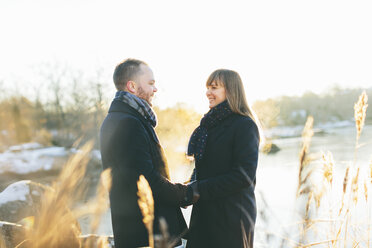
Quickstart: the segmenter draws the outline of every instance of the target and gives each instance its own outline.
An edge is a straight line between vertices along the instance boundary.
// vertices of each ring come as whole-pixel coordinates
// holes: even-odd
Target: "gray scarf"
[[[117,91],[114,100],[118,100],[128,104],[130,106],[139,112],[146,120],[150,122],[151,125],[155,128],[157,124],[157,119],[156,115],[149,104],[144,100],[128,92],[124,91]]]

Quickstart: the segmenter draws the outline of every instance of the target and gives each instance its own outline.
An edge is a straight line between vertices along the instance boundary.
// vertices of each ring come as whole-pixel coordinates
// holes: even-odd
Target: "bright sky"
[[[146,61],[153,69],[159,90],[155,103],[161,107],[171,106],[179,102],[185,102],[196,108],[207,109],[207,101],[205,97],[205,82],[209,74],[217,68],[226,68],[236,70],[242,76],[249,101],[281,95],[297,95],[309,90],[317,93],[322,92],[336,83],[343,87],[372,87],[372,1],[333,1],[321,0],[303,1],[299,0],[247,1],[190,0],[186,1],[172,0],[99,1],[89,0],[65,0],[61,1],[47,0],[0,0],[0,79],[8,83],[15,82],[30,81],[39,65],[46,62],[62,62],[91,74],[97,68],[103,68],[105,72],[104,81],[112,85],[112,95],[115,92],[111,76],[116,64],[127,57],[133,57]]]

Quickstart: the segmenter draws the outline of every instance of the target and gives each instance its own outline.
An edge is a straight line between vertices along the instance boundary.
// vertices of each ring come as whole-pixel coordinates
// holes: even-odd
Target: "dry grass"
[[[349,173],[350,167],[349,165],[346,169],[345,174],[343,181],[343,191],[342,195],[341,206],[339,211],[339,215],[341,215],[342,210],[343,212],[344,204],[344,200],[346,193],[348,183],[349,179]]]
[[[304,128],[302,135],[302,138],[303,142],[299,157],[300,157],[300,164],[298,178],[298,183],[297,196],[298,196],[304,193],[308,193],[308,189],[306,188],[301,188],[305,185],[311,174],[311,172],[306,173],[306,167],[309,163],[308,154],[308,152],[313,134],[312,125],[313,127],[313,119],[312,117],[308,117],[307,121]]]
[[[354,155],[354,164],[347,166],[342,183],[342,191],[338,200],[334,190],[340,189],[333,187],[334,181],[334,168],[336,165],[330,152],[322,155],[321,166],[322,173],[312,173],[317,170],[315,164],[309,162],[308,152],[312,135],[312,125],[313,121],[311,117],[307,120],[303,133],[303,145],[300,153],[299,178],[299,182],[297,192],[297,197],[302,196],[306,203],[305,207],[305,214],[303,217],[302,227],[297,247],[370,247],[370,231],[371,227],[370,212],[371,206],[368,195],[372,182],[372,160],[367,168],[363,168],[357,162],[358,142],[363,129],[366,113],[368,96],[363,92],[354,107],[355,112],[356,134],[356,141]],[[325,213],[328,213],[329,219],[325,221],[320,221],[316,216],[321,216]],[[365,209],[367,214],[367,218],[360,219],[360,211]],[[314,183],[311,179],[320,175],[321,180]],[[312,208],[316,211],[314,216],[308,215]],[[322,200],[325,195],[328,200],[328,205]],[[323,186],[319,191],[319,182],[323,182]],[[336,213],[332,210],[338,206],[339,211]],[[360,196],[364,196],[365,201],[360,201]],[[306,242],[309,235],[312,242]],[[362,173],[362,168],[370,173]],[[363,192],[360,190],[363,186]]]
[[[140,208],[141,212],[143,216],[143,222],[149,234],[149,245],[151,248],[155,247],[160,248],[170,248],[174,247],[181,238],[185,234],[187,230],[179,235],[181,237],[171,238],[168,231],[168,227],[165,219],[161,216],[159,219],[160,234],[154,235],[153,231],[154,217],[154,202],[151,189],[147,181],[143,175],[140,175],[139,179],[137,183],[138,189],[137,196],[138,194],[138,204]]]
[[[342,181],[339,185],[335,185],[334,169],[337,165],[334,160],[331,153],[323,154],[321,158],[321,187],[310,180],[317,175],[316,170],[313,166],[309,152],[313,130],[313,118],[309,117],[304,128],[302,148],[299,157],[299,165],[297,197],[305,200],[305,214],[300,224],[301,236],[287,239],[292,241],[290,247],[330,247],[334,248],[347,247],[370,247],[370,235],[371,223],[370,219],[371,203],[369,194],[372,183],[372,160],[367,169],[356,164],[357,151],[359,147],[358,142],[362,132],[366,115],[368,96],[363,92],[355,106],[356,140],[354,163],[347,167]],[[69,160],[59,177],[52,185],[53,190],[48,190],[42,198],[42,204],[39,212],[34,218],[34,222],[28,225],[26,239],[17,247],[26,248],[67,247],[71,248],[78,247],[102,247],[107,246],[107,240],[103,238],[98,240],[92,240],[85,244],[81,244],[79,237],[81,233],[77,218],[91,213],[94,217],[91,223],[91,231],[97,230],[101,215],[107,208],[107,193],[111,184],[110,171],[105,171],[101,176],[100,185],[97,191],[97,198],[81,207],[76,208],[76,203],[86,191],[83,180],[92,144],[88,143],[73,157]],[[170,241],[166,223],[161,218],[160,223],[161,236],[154,238],[153,230],[154,214],[154,203],[150,186],[142,175],[138,183],[138,201],[143,217],[143,221],[149,233],[149,241],[150,247],[154,247],[154,242],[159,247],[172,247],[177,240]],[[357,205],[359,205],[358,211],[363,211],[365,205],[367,219],[364,223],[355,218]],[[332,198],[335,189],[340,191],[340,199]],[[323,211],[327,212],[328,218],[317,218]],[[359,200],[362,184],[364,200]],[[311,210],[319,211],[314,215],[310,215]],[[311,242],[308,242],[306,236],[311,238]],[[328,200],[328,206],[325,201],[326,195]],[[5,247],[4,243],[0,243],[1,247]],[[331,209],[340,209],[337,212]],[[367,173],[361,173],[366,169]],[[4,241],[0,237],[0,242]]]
[[[327,155],[323,154],[325,153],[322,154],[323,166],[323,176],[331,187],[333,181],[333,177],[334,161],[332,153],[328,151]]]
[[[299,157],[299,161],[298,184],[296,192],[297,200],[295,217],[299,216],[301,218],[295,224],[285,224],[286,228],[291,228],[291,231],[283,230],[288,233],[286,237],[276,235],[281,243],[279,247],[328,247],[326,248],[372,247],[370,235],[371,233],[371,212],[372,208],[369,194],[372,184],[372,161],[366,165],[361,162],[357,162],[358,149],[360,147],[358,143],[363,129],[366,116],[367,104],[367,95],[363,92],[355,106],[356,139],[354,153],[354,158],[351,158],[349,163],[344,172],[340,174],[339,164],[334,160],[331,152],[322,153],[320,159],[309,153],[311,141],[313,134],[312,128],[313,124],[313,118],[309,117],[305,125],[302,135],[302,145]],[[261,247],[274,247],[269,243]]]
[[[1,232],[0,234],[0,247],[3,248],[4,247],[5,248],[6,247],[6,243],[4,238]]]
[[[358,188],[359,184],[358,185],[359,181],[359,176],[360,168],[357,168],[357,172],[355,176],[352,180],[351,188],[352,190],[352,196],[354,204],[357,204],[358,198],[358,192],[359,186]]]
[[[107,242],[99,239],[96,245],[89,241],[85,244],[81,244],[80,238],[81,232],[79,224],[77,220],[81,216],[90,214],[94,216],[91,227],[93,232],[97,229],[100,215],[108,208],[107,199],[107,191],[110,187],[110,172],[106,171],[101,174],[101,178],[98,190],[98,196],[82,207],[76,209],[76,204],[81,198],[86,190],[86,185],[84,181],[85,170],[90,157],[89,154],[93,146],[93,142],[89,142],[73,156],[69,160],[60,174],[58,178],[52,185],[51,190],[47,190],[41,198],[41,206],[37,214],[33,219],[33,223],[26,224],[26,239],[16,247],[23,248],[48,248],[53,247],[57,248],[62,247],[76,248],[87,247],[107,247]]]
[[[298,180],[297,197],[304,196],[307,200],[305,211],[305,224],[304,229],[306,229],[308,224],[306,220],[310,219],[309,218],[309,208],[311,203],[313,199],[313,194],[309,180],[313,171],[313,170],[308,168],[310,160],[308,154],[312,136],[313,136],[313,119],[310,115],[307,120],[304,129],[302,133],[302,148],[299,157],[300,165],[299,169]],[[305,231],[303,235],[305,237]]]
[[[362,130],[364,126],[366,115],[366,111],[368,106],[367,101],[368,101],[368,97],[365,91],[360,95],[358,102],[354,104],[354,115],[357,132],[357,137],[356,135],[357,140],[359,140]]]
[[[58,247],[80,247],[81,245],[78,237],[81,233],[76,217],[70,209],[78,199],[80,199],[84,191],[82,183],[88,161],[90,151],[92,147],[92,143],[88,143],[76,155],[70,158],[57,180],[51,185],[54,190],[46,191],[44,196],[42,198],[41,206],[39,212],[35,217],[35,221],[33,227],[29,229],[26,234],[26,240],[18,247],[31,247],[35,248]]]
[[[152,191],[147,181],[143,175],[140,175],[140,177],[137,183],[138,188],[138,192],[137,193],[139,198],[138,200],[138,204],[140,208],[141,212],[143,216],[143,222],[149,234],[149,243],[150,247],[154,247],[153,223],[154,221],[154,202],[152,194]]]

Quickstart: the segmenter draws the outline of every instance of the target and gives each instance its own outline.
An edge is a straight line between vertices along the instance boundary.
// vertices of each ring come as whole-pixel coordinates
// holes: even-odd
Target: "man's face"
[[[155,81],[154,76],[152,70],[147,66],[142,64],[140,65],[141,71],[141,72],[136,81],[137,87],[135,94],[135,95],[144,100],[147,101],[150,106],[152,106],[152,100],[155,92],[157,92],[157,88],[155,86]]]

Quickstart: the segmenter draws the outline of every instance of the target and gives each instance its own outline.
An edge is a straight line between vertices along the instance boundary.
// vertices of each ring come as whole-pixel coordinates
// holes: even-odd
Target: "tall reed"
[[[149,235],[149,245],[153,248],[154,246],[153,224],[154,220],[154,202],[152,194],[152,191],[146,179],[143,175],[140,175],[138,182],[137,181],[138,190],[137,194],[139,198],[138,199],[138,204],[140,208],[141,212],[143,216],[143,223],[144,223]]]
[[[368,101],[368,97],[365,91],[363,91],[358,100],[355,104],[354,107],[354,113],[355,123],[357,131],[356,139],[357,141],[357,145],[361,134],[362,130],[364,126],[366,115],[366,111],[368,106],[367,101]]]
[[[106,171],[101,174],[101,179],[98,188],[98,195],[97,197],[81,207],[76,207],[76,203],[80,201],[86,191],[87,187],[84,176],[86,172],[87,164],[90,158],[90,153],[93,146],[93,142],[88,142],[69,159],[57,179],[52,183],[51,190],[47,190],[41,197],[41,206],[34,218],[34,222],[26,230],[26,235],[25,240],[16,247],[21,248],[58,248],[67,247],[71,248],[92,247],[104,247],[106,243],[99,239],[100,244],[96,244],[89,241],[83,245],[80,238],[81,232],[80,226],[77,220],[80,217],[86,215],[93,215],[92,228],[93,233],[97,229],[100,215],[107,209],[107,193],[111,184],[110,175],[110,171]]]
[[[357,160],[357,154],[360,146],[359,142],[363,129],[366,117],[367,104],[368,98],[364,91],[354,106],[354,112],[356,131],[356,138],[353,161],[348,164],[344,173],[340,188],[334,187],[335,181],[335,176],[334,169],[336,165],[331,152],[322,155],[321,160],[312,160],[309,151],[312,134],[313,119],[309,117],[305,125],[302,137],[302,146],[299,158],[299,168],[297,192],[297,197],[302,196],[302,199],[306,201],[303,208],[305,213],[300,224],[302,228],[296,247],[330,247],[334,248],[347,247],[370,247],[370,232],[371,226],[370,213],[371,209],[369,193],[372,182],[372,160],[367,167],[362,167]],[[360,216],[360,211],[365,203],[367,211],[367,218],[362,219],[366,222],[357,221]],[[342,190],[340,195],[335,194],[337,189]],[[309,215],[312,209],[316,210],[313,214]],[[360,197],[362,197],[366,200],[362,202]],[[326,196],[327,202],[322,201]],[[329,217],[325,218],[327,211]],[[318,240],[317,237],[323,237]],[[308,239],[313,242],[307,242]],[[333,211],[336,207],[337,211]]]
[[[53,190],[46,191],[42,198],[40,210],[35,217],[35,221],[33,227],[26,232],[26,241],[22,243],[21,247],[43,248],[50,247],[80,247],[80,242],[78,237],[81,233],[79,225],[73,213],[71,212],[70,207],[82,196],[84,189],[82,182],[86,169],[89,158],[89,154],[94,143],[90,142],[83,146],[83,148],[72,157],[68,161],[58,178],[52,185]]]

